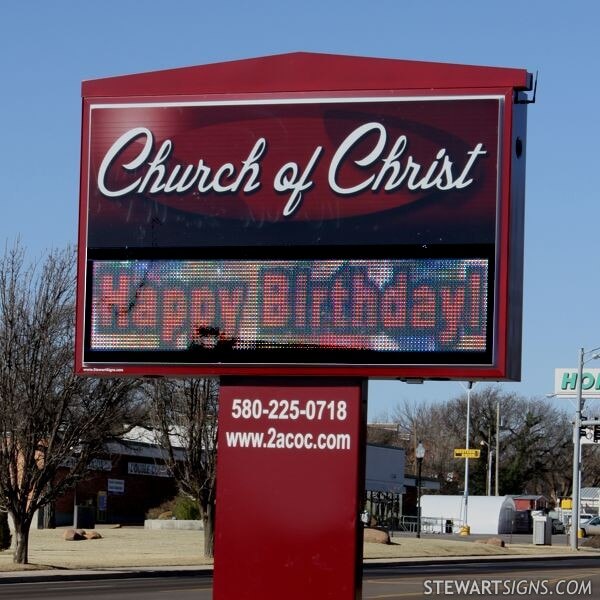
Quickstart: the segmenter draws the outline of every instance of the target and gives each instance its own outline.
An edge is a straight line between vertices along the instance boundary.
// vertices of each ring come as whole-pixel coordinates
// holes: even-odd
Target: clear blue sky
[[[522,68],[539,72],[538,100],[529,110],[527,173],[523,382],[505,387],[530,397],[552,392],[554,367],[575,367],[579,347],[600,347],[598,258],[600,117],[599,113],[598,40],[599,4],[594,0],[563,2],[505,0],[501,2],[424,0],[305,0],[299,3],[266,0],[205,2],[189,0],[167,2],[120,0],[90,2],[79,0],[3,1],[0,16],[0,200],[2,208],[0,242],[18,235],[33,254],[76,241],[80,139],[80,90],[81,80],[294,51],[308,51]],[[370,387],[370,416],[375,416],[405,398],[443,400],[463,392],[458,383],[428,383],[415,387],[395,382],[373,382]]]

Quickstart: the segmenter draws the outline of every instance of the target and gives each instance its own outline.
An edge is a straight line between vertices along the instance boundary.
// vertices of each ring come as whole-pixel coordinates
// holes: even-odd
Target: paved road
[[[507,563],[489,562],[473,564],[466,563],[451,565],[420,565],[365,570],[363,581],[363,600],[385,600],[415,598],[448,598],[454,600],[470,600],[481,597],[491,600],[527,599],[548,597],[567,598],[589,598],[600,599],[600,558],[535,561],[521,560]]]
[[[192,576],[172,576],[168,577],[96,580],[88,581],[63,581],[59,582],[4,584],[0,587],[0,598],[20,600],[34,600],[38,599],[51,600],[67,599],[104,600],[169,600],[210,600],[212,596],[212,578],[204,578]]]
[[[450,598],[454,600],[466,600],[481,597],[491,600],[499,599],[506,600],[551,596],[559,598],[587,598],[600,599],[600,557],[536,561],[521,560],[506,562],[496,562],[426,565],[367,567],[363,577],[363,600],[404,600],[412,598]],[[210,600],[212,596],[212,581],[210,577],[178,575],[168,577],[118,579],[40,583],[3,584],[0,588],[0,597],[18,600],[54,599],[117,600]],[[287,597],[282,589],[281,600]]]

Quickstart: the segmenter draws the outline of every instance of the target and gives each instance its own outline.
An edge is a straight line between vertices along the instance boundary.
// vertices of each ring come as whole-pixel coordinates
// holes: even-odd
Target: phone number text
[[[303,419],[310,421],[345,421],[348,416],[348,406],[346,400],[308,400],[302,403],[300,400],[272,399],[265,401],[261,399],[235,398],[232,403],[231,415],[233,419],[252,420],[266,419],[271,420],[289,420],[293,421]]]

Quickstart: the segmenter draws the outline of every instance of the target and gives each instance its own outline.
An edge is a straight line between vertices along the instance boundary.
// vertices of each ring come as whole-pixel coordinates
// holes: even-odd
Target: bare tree
[[[453,472],[453,450],[455,446],[457,434],[456,412],[446,410],[446,406],[428,402],[406,401],[396,408],[394,415],[400,429],[409,441],[406,448],[407,468],[416,473],[416,468],[415,448],[420,440],[425,444],[427,451],[427,458],[423,465],[423,475],[440,479],[444,492],[448,492],[448,474]]]
[[[496,435],[500,436],[499,490],[501,494],[537,493],[545,494],[556,501],[570,485],[570,469],[566,466],[571,457],[569,446],[571,442],[570,426],[566,415],[548,404],[545,400],[524,398],[513,393],[503,392],[500,386],[485,386],[472,391],[470,417],[470,446],[482,449],[481,459],[472,461],[469,481],[472,494],[485,493],[489,451],[495,451]],[[407,463],[410,464],[414,446],[419,438],[426,445],[427,453],[423,469],[427,475],[439,478],[444,493],[457,493],[459,480],[464,469],[463,460],[453,458],[453,448],[464,448],[466,429],[466,398],[463,394],[443,403],[405,403],[397,408],[394,418],[400,429],[410,436],[411,442],[407,448]],[[496,412],[499,404],[503,423],[500,433],[496,432]]]
[[[129,412],[136,384],[132,379],[118,381],[77,378],[73,371],[74,272],[75,258],[73,249],[52,251],[42,263],[26,264],[24,249],[17,243],[6,251],[0,262],[0,501],[13,518],[16,543],[13,561],[27,564],[29,531],[36,511],[51,503],[76,482],[86,476],[90,460],[102,451],[105,439],[122,432],[122,423],[131,421]]]
[[[500,402],[503,424],[500,434],[500,492],[512,494],[526,493],[533,494],[543,494],[557,502],[562,490],[569,486],[571,470],[565,467],[570,460],[569,444],[571,440],[571,436],[568,417],[565,413],[553,407],[546,399],[521,397],[515,394],[499,394],[497,398]],[[483,424],[478,432],[480,439],[485,439],[486,432],[496,431],[493,425],[496,397],[491,404],[486,407],[484,402]],[[480,464],[480,476],[483,480],[485,460]],[[489,446],[484,447],[486,455]]]
[[[206,557],[213,557],[214,551],[215,494],[216,470],[218,379],[202,378],[200,379],[168,380],[157,380],[152,387],[152,403],[153,425],[159,434],[161,445],[168,451],[168,462],[181,491],[198,502],[204,528],[204,552]]]

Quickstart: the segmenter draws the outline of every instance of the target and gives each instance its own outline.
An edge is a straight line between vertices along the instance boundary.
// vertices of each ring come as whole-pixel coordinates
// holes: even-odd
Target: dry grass
[[[98,528],[103,539],[68,542],[63,539],[64,530],[32,530],[30,535],[29,558],[31,565],[41,565],[52,568],[76,569],[134,567],[141,566],[177,566],[211,564],[203,555],[203,533],[198,531],[152,530],[131,527],[118,529]],[[0,552],[0,571],[14,570],[11,551]]]
[[[203,533],[199,531],[173,530],[147,530],[132,526],[119,529],[99,528],[103,539],[68,542],[63,539],[64,530],[32,530],[30,538],[29,569],[43,568],[66,569],[98,569],[111,568],[209,565],[213,563],[203,557]],[[396,559],[420,557],[484,556],[514,554],[530,554],[535,553],[552,554],[569,552],[566,546],[535,546],[528,544],[512,545],[502,548],[473,541],[460,541],[443,539],[396,537],[391,545],[365,544],[364,551],[365,559]],[[11,551],[0,552],[0,572],[24,568],[13,564]]]

